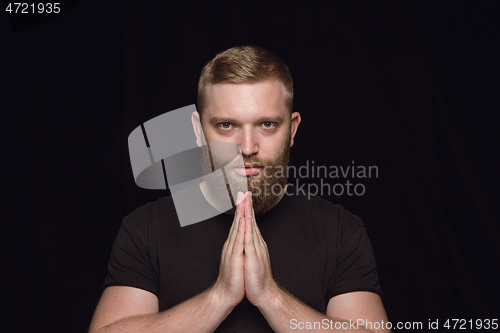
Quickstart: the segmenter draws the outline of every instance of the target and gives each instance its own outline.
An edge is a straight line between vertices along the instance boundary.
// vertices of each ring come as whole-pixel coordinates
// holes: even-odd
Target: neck
[[[200,188],[201,191],[208,203],[217,210],[221,212],[225,212],[226,211],[224,203],[221,202],[221,200],[220,196],[217,196],[213,194],[208,185],[206,181],[203,182],[199,184]],[[229,195],[228,198],[229,200]]]

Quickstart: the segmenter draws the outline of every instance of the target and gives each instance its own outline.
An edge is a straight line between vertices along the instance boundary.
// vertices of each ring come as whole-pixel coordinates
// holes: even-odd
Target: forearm
[[[127,317],[119,320],[98,330],[97,333],[133,332],[136,333],[145,332],[149,333],[162,332],[213,332],[234,308],[223,301],[221,296],[211,288],[163,312],[152,314]]]
[[[268,302],[264,302],[259,309],[273,330],[278,333],[303,331],[310,332],[372,332],[361,326],[353,325],[348,321],[337,318],[329,317],[311,308],[277,286],[272,292]]]

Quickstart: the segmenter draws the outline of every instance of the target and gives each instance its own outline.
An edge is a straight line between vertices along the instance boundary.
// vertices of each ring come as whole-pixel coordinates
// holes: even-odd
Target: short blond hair
[[[283,84],[287,93],[285,101],[286,106],[292,113],[293,99],[293,80],[287,65],[278,57],[272,53],[262,48],[253,46],[238,46],[229,49],[218,54],[205,65],[201,73],[198,85],[198,110],[201,114],[206,105],[206,89],[208,85],[220,83],[251,83],[277,79]]]

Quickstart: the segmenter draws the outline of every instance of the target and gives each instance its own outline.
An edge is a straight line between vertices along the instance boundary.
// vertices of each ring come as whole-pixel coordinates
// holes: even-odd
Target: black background
[[[127,148],[127,135],[140,124],[164,112],[195,103],[198,75],[204,64],[218,52],[236,45],[258,45],[278,54],[288,65],[295,80],[295,109],[303,118],[292,151],[292,165],[300,166],[313,159],[316,165],[378,165],[379,178],[352,181],[366,185],[365,196],[322,196],[328,200],[341,204],[364,220],[375,250],[387,313],[391,322],[440,320],[441,326],[449,318],[477,319],[500,318],[498,278],[500,258],[498,153],[499,93],[499,7],[495,1],[342,1],[314,4],[307,2],[280,2],[275,4],[240,1],[221,6],[183,2],[116,2],[82,1],[55,20],[14,33],[5,14],[1,14],[1,83],[3,207],[3,235],[2,296],[11,319],[4,322],[10,332],[85,332],[98,300],[112,244],[123,217],[141,205],[169,192],[139,189],[134,183]]]

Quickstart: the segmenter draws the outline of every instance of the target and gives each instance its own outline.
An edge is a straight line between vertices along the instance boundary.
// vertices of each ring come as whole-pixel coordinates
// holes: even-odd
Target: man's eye
[[[263,122],[262,125],[265,128],[270,129],[274,127],[275,127],[275,123],[271,122]]]
[[[225,123],[221,123],[217,126],[219,126],[219,128],[227,130],[228,129],[231,127],[231,123],[227,122],[223,122]]]

